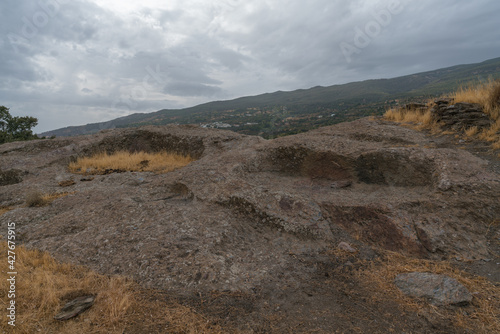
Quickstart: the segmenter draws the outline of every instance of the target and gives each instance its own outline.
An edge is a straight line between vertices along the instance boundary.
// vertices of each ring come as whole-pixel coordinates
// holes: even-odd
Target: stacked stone
[[[443,129],[448,130],[448,129],[456,131],[465,130],[475,126],[480,129],[490,127],[493,122],[488,115],[484,113],[481,106],[475,103],[457,103],[453,104],[453,99],[445,98],[447,99],[439,99],[434,101],[435,104],[431,110],[436,120],[442,123]]]

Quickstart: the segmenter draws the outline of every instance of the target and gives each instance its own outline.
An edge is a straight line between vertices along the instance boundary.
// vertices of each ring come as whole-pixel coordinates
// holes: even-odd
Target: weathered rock
[[[355,253],[358,251],[348,243],[346,242],[340,242],[338,246],[338,248],[347,252],[351,253]]]
[[[381,120],[362,119],[296,135],[270,140],[223,131],[189,126],[144,127],[137,129],[118,129],[93,135],[52,140],[48,146],[43,141],[0,144],[2,170],[22,169],[29,172],[19,184],[3,186],[0,192],[0,206],[15,208],[0,216],[0,229],[6,230],[13,221],[24,245],[50,252],[59,260],[87,266],[103,274],[127,275],[146,287],[163,289],[185,295],[205,295],[213,291],[228,291],[252,295],[251,310],[278,303],[287,307],[286,321],[294,321],[297,314],[303,314],[300,320],[313,318],[316,311],[335,308],[343,312],[345,308],[335,303],[343,295],[337,293],[337,284],[323,284],[331,268],[341,264],[329,251],[342,241],[357,246],[356,258],[369,259],[375,257],[373,248],[381,248],[413,255],[440,259],[452,256],[491,258],[493,253],[487,246],[489,224],[500,215],[498,174],[490,170],[487,162],[466,151],[443,146],[444,138],[429,138],[426,134]],[[155,151],[168,150],[189,154],[198,159],[185,167],[166,174],[115,171],[105,175],[95,175],[93,182],[76,182],[71,193],[41,208],[24,207],[25,194],[36,188],[46,193],[60,192],[58,181],[78,177],[68,172],[68,163],[77,157],[100,151],[137,150]],[[339,318],[333,312],[324,322],[329,325]],[[439,231],[433,230],[433,218],[439,218]],[[343,182],[353,186],[335,190]],[[414,227],[421,220],[420,231]],[[304,291],[309,297],[304,305]]]
[[[11,170],[4,171],[0,170],[0,186],[3,186],[15,184],[22,182],[23,178],[22,179],[23,172],[17,169],[13,169]]]
[[[394,282],[395,284],[402,292],[411,297],[424,298],[432,304],[439,306],[450,305],[460,305],[467,304],[472,301],[472,296],[470,293],[464,286],[454,279],[443,275],[428,273],[413,272],[398,275]]]
[[[424,110],[427,108],[426,104],[422,103],[411,102],[411,103],[406,104],[401,107],[402,109],[407,110]]]
[[[336,189],[348,188],[349,187],[352,185],[352,181],[350,180],[339,180],[341,181],[336,181],[331,184],[331,188]]]
[[[415,222],[415,230],[417,234],[417,237],[421,244],[431,253],[435,253],[443,247],[444,241],[443,239],[446,238],[445,228],[439,219],[433,217],[433,218],[418,220],[420,221]]]
[[[471,103],[460,103],[450,104],[453,100],[444,99],[436,100],[434,105],[431,110],[435,119],[442,124],[445,130],[449,130],[460,131],[468,129],[472,127],[476,127],[480,129],[490,126],[493,122],[488,115],[483,112],[482,108],[479,104]]]
[[[76,184],[76,183],[73,179],[69,179],[67,180],[61,181],[59,182],[59,186],[64,187],[68,187]]]
[[[440,98],[442,99],[437,99],[433,102],[437,105],[446,105],[451,104],[454,100],[451,98]]]
[[[76,298],[69,302],[65,304],[58,314],[54,318],[55,320],[59,320],[61,321],[70,319],[80,314],[91,307],[94,303],[96,296],[90,295],[88,296],[83,296]]]

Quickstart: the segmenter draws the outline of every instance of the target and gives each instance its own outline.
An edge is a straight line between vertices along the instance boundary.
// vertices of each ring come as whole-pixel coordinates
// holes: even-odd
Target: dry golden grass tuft
[[[481,105],[484,112],[490,116],[494,120],[498,120],[500,117],[500,80],[489,80],[489,81],[481,84],[471,85],[461,88],[451,95],[455,102],[477,103]]]
[[[478,127],[476,126],[474,126],[464,131],[466,136],[469,137],[474,137],[479,131]]]
[[[195,160],[189,156],[185,156],[177,154],[164,152],[153,153],[139,152],[132,153],[124,151],[120,151],[112,154],[105,153],[101,153],[88,157],[78,158],[76,162],[69,163],[69,170],[74,173],[83,174],[102,174],[109,170],[132,171],[145,171],[161,173],[166,173],[185,166]]]
[[[410,126],[417,129],[426,129],[430,130],[434,133],[438,133],[440,131],[440,127],[438,123],[434,120],[429,106],[426,111],[414,110],[408,110],[400,108],[392,108],[386,111],[384,115],[386,119],[390,120]],[[428,104],[430,106],[430,100]]]
[[[492,146],[495,150],[500,148],[500,81],[495,81],[491,80],[485,83],[475,86],[470,86],[460,89],[452,96],[456,101],[472,103],[477,103],[481,105],[485,113],[489,115],[490,118],[494,120],[494,124],[489,128],[485,129],[478,134],[478,138],[485,141],[492,142]]]
[[[40,207],[48,205],[57,199],[74,193],[75,192],[69,193],[71,192],[53,193],[43,193],[40,191],[36,190],[31,192],[26,195],[26,202],[27,206],[32,207]]]
[[[410,258],[400,253],[385,251],[383,257],[376,262],[372,262],[364,269],[358,272],[358,279],[368,285],[373,287],[373,302],[386,299],[388,295],[393,296],[404,310],[425,314],[430,312],[452,322],[457,327],[468,329],[475,333],[500,333],[500,316],[498,312],[500,308],[500,288],[485,278],[472,275],[455,268],[448,262]],[[393,281],[398,274],[410,272],[429,272],[446,275],[455,279],[465,286],[474,296],[471,305],[465,308],[438,308],[423,301],[406,296],[394,285]]]
[[[191,309],[173,302],[155,301],[143,297],[142,290],[137,284],[123,277],[110,277],[98,274],[80,266],[75,266],[58,262],[45,252],[29,250],[21,246],[15,248],[16,258],[15,266],[17,274],[15,298],[16,304],[16,327],[12,328],[5,320],[0,322],[1,333],[59,333],[63,334],[84,333],[130,333],[134,332],[161,333],[222,333],[221,327],[196,313]],[[88,310],[76,317],[67,321],[59,321],[52,319],[65,303],[81,295],[96,295],[95,304]],[[4,311],[9,301],[7,293],[9,289],[7,280],[0,281],[0,301]],[[0,252],[7,254],[7,242],[0,241]],[[7,261],[2,261],[0,265],[2,272],[7,272]]]
[[[494,122],[490,127],[480,131],[476,126],[465,130],[465,136],[469,138],[475,138],[492,143],[492,149],[500,149],[500,80],[491,80],[486,83],[462,87],[450,96],[455,102],[478,103]],[[384,118],[421,130],[424,129],[430,130],[432,134],[453,134],[453,131],[442,131],[439,123],[434,120],[430,111],[432,105],[432,101],[427,101],[428,111],[414,110],[407,110],[400,108],[393,108],[386,111]]]

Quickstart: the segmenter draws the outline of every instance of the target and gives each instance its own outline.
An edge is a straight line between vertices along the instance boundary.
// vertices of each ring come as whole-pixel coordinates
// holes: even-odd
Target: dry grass
[[[9,211],[13,209],[9,207],[1,207],[0,205],[0,216]]]
[[[468,129],[464,130],[465,135],[468,137],[474,137],[479,132],[479,128],[477,126],[473,126]]]
[[[384,300],[389,295],[394,297],[406,311],[416,312],[423,315],[430,313],[437,315],[443,319],[451,320],[455,326],[468,329],[475,333],[500,333],[500,296],[500,286],[496,286],[485,278],[474,276],[454,268],[451,264],[445,261],[434,261],[410,258],[398,253],[386,251],[383,258],[377,262],[369,264],[367,268],[358,273],[360,280],[373,287],[373,301]],[[392,282],[398,274],[410,272],[429,272],[446,275],[455,279],[464,285],[474,296],[471,305],[465,308],[439,308],[420,300],[405,296]]]
[[[164,152],[154,153],[138,152],[132,153],[124,151],[120,151],[110,155],[105,152],[89,157],[78,158],[76,162],[69,163],[69,170],[74,173],[83,174],[104,174],[107,170],[126,171],[145,171],[161,173],[166,173],[185,166],[195,160],[188,156]]]
[[[450,96],[455,102],[476,103],[480,105],[484,111],[494,122],[490,127],[480,131],[476,126],[465,130],[464,133],[467,138],[475,138],[492,143],[492,149],[500,149],[500,81],[495,81],[491,80],[486,83],[466,86],[458,90]],[[387,110],[384,116],[385,118],[420,130],[425,129],[429,130],[434,134],[454,134],[450,131],[442,131],[440,126],[433,118],[430,109],[432,105],[432,101],[428,101],[428,110],[423,112],[419,110],[405,110],[401,108],[394,108]]]
[[[4,319],[0,322],[1,333],[69,333],[122,333],[126,332],[169,333],[221,333],[221,328],[187,307],[172,302],[156,301],[143,298],[142,290],[136,283],[121,277],[111,277],[100,275],[83,267],[60,263],[44,252],[29,250],[21,246],[15,248],[17,277],[16,284],[16,328],[11,328]],[[97,296],[93,307],[76,317],[67,321],[58,321],[53,319],[63,305],[68,301],[79,296],[90,294]],[[8,301],[8,282],[3,278],[0,282],[0,302],[4,318]],[[0,253],[7,254],[7,242],[0,241]],[[7,260],[0,263],[1,272],[7,272]]]
[[[42,191],[35,190],[26,195],[26,202],[27,206],[32,207],[40,207],[48,205],[57,199],[68,195],[73,194],[73,193],[66,192],[58,193],[49,193],[49,194],[41,192]]]
[[[453,98],[457,102],[476,103],[481,105],[484,112],[490,116],[494,120],[498,120],[500,117],[500,81],[489,80],[488,82],[480,84],[466,86],[461,88],[449,97]]]
[[[489,128],[485,129],[478,134],[478,138],[485,141],[492,142],[492,146],[495,150],[500,148],[500,81],[495,81],[491,80],[486,83],[474,86],[468,86],[457,91],[452,97],[455,101],[473,103],[477,103],[481,105],[485,113],[489,115],[490,118],[494,120],[494,124]]]
[[[439,132],[440,127],[437,123],[433,118],[429,107],[425,112],[418,110],[407,110],[400,108],[392,108],[386,111],[384,115],[385,118],[399,123],[403,123],[406,125],[419,129],[428,129],[434,132]]]

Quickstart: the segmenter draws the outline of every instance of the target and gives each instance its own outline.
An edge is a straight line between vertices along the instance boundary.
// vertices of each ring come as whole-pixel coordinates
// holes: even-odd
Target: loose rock
[[[399,289],[408,296],[427,299],[430,303],[438,306],[451,305],[460,305],[467,304],[472,301],[472,296],[470,293],[464,286],[454,279],[443,275],[428,273],[413,272],[398,275],[394,282]]]
[[[347,188],[351,186],[352,185],[352,181],[348,180],[345,180],[341,181],[336,181],[331,184],[331,188],[336,189]]]
[[[356,253],[357,251],[356,249],[346,242],[340,242],[338,246],[339,249],[352,253]]]
[[[78,315],[88,309],[92,306],[95,300],[95,296],[91,295],[79,297],[71,301],[64,305],[60,312],[53,318],[61,321],[70,319]]]
[[[66,180],[59,182],[59,186],[64,187],[68,187],[76,184],[76,182],[74,180],[70,179],[71,180]]]

